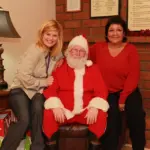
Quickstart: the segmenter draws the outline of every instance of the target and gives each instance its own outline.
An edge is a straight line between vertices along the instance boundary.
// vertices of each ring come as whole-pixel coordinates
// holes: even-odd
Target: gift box
[[[0,112],[0,146],[1,148],[1,144],[4,138],[4,137],[6,134],[10,125],[10,123],[18,121],[17,120],[17,119],[14,115],[12,111],[9,109],[1,111]],[[18,150],[30,150],[31,140],[30,136],[29,138],[30,132],[29,130],[27,133],[27,134],[26,138],[20,142],[20,144],[17,149]]]
[[[11,122],[11,119],[9,114],[7,113],[3,113],[5,114],[0,114],[0,136],[3,137],[6,135],[8,129]]]
[[[17,119],[11,109],[4,109],[6,110],[2,110],[1,109],[0,114],[8,114],[10,116],[11,122],[17,122]]]
[[[10,110],[12,109],[8,109],[0,111],[0,137],[4,137],[6,134],[11,122],[16,122],[17,120],[12,111]]]

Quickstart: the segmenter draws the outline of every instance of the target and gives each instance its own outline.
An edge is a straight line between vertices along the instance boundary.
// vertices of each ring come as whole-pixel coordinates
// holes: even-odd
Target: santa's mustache
[[[78,69],[84,68],[86,64],[87,58],[86,56],[82,58],[74,58],[69,54],[68,53],[66,57],[67,63],[71,68]]]

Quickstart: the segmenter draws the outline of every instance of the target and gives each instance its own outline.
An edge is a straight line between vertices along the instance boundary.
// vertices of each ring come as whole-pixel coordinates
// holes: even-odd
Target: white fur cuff
[[[68,120],[74,117],[74,114],[69,110],[64,108],[65,115],[67,119]]]
[[[47,99],[44,104],[44,108],[46,109],[59,108],[64,108],[64,107],[61,101],[58,97],[51,97]]]
[[[107,112],[109,108],[109,105],[107,101],[102,98],[98,97],[94,97],[96,98],[91,99],[90,104],[89,102],[88,108],[92,107],[96,107],[95,108],[103,110],[105,112]]]

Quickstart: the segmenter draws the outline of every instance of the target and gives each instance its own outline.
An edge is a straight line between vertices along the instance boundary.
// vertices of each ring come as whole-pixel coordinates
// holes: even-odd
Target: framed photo
[[[144,0],[146,1],[141,0],[135,1],[130,0],[126,1],[128,2],[128,14],[127,18],[128,28],[130,31],[135,31],[148,30],[146,31],[150,30],[150,1],[148,0]]]
[[[91,0],[91,9],[90,14],[91,18],[96,17],[101,17],[114,16],[119,15],[119,8],[120,4],[119,0]]]
[[[81,11],[81,0],[66,0],[66,11],[69,12],[76,12]]]

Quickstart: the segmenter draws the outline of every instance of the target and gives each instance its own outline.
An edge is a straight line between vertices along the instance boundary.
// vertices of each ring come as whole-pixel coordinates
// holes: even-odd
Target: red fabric
[[[31,131],[29,129],[26,133],[26,135],[31,137]]]
[[[0,112],[0,136],[4,137],[6,135],[11,122],[11,112],[12,111],[8,110],[9,111],[5,110],[2,112]]]
[[[72,111],[74,107],[74,87],[75,75],[74,70],[67,65],[66,60],[63,65],[54,72],[53,73],[54,80],[53,84],[43,91],[43,93],[46,99],[50,98],[51,97],[59,97],[61,100],[65,108],[70,109],[68,110]],[[83,108],[85,108],[89,103],[91,99],[95,97],[99,97],[105,99],[106,101],[108,94],[108,92],[100,73],[99,68],[98,70],[97,65],[92,65],[91,67],[87,67],[86,69],[86,73],[84,74],[83,83],[84,94],[83,97]]]
[[[67,64],[65,60],[61,67],[57,68],[57,69],[53,74],[54,80],[53,84],[46,89],[43,93],[46,99],[53,97],[59,97],[61,101],[66,109],[73,111],[74,105],[74,86],[75,76],[74,69],[70,68]],[[107,98],[108,94],[107,89],[104,83],[99,70],[96,65],[94,65],[90,67],[86,67],[86,70],[84,75],[83,76],[83,97],[82,95],[83,103],[83,108],[87,107],[92,98],[98,97],[104,99],[104,102]],[[54,117],[51,111],[49,110],[45,110],[44,113],[44,122],[43,127],[45,134],[49,137],[55,132],[56,132],[58,128],[58,124],[55,122]],[[93,125],[93,127],[89,127],[90,130],[94,132],[97,136],[101,136],[104,132],[104,128],[106,128],[106,117],[107,113],[101,112],[98,117],[98,125]],[[85,118],[81,115],[78,120],[76,115],[74,120],[86,124]]]
[[[124,104],[128,95],[133,92],[133,91],[138,85],[139,78],[140,74],[140,66],[139,59],[136,47],[134,45],[127,43],[127,44],[124,48],[116,57],[112,57],[109,52],[108,47],[108,43],[104,42],[99,42],[101,43],[97,43],[90,48],[90,57],[93,62],[97,64],[102,74],[102,75],[107,87],[108,87],[109,92],[117,92],[121,90],[123,90],[120,95],[119,103],[122,104]]]
[[[88,124],[86,123],[87,119],[86,120],[85,116],[87,112],[87,110],[86,110],[79,115],[77,115],[71,119],[69,120],[66,119],[64,123],[62,124],[57,123],[55,120],[52,110],[44,110],[44,111],[43,128],[44,132],[49,139],[57,130],[58,130],[59,126],[66,124],[77,123],[84,124]],[[99,110],[97,120],[97,122],[91,125],[89,125],[89,130],[95,134],[98,138],[102,136],[105,131],[106,127],[107,113],[103,112],[104,111]]]

